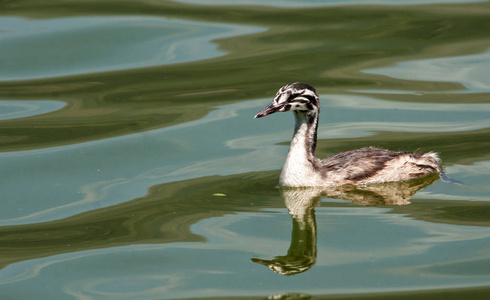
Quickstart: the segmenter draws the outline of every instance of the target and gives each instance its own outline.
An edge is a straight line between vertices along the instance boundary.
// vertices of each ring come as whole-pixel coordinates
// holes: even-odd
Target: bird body
[[[322,160],[315,157],[319,114],[320,110],[320,101],[315,89],[309,84],[296,82],[285,86],[280,89],[271,104],[258,113],[254,118],[259,118],[276,112],[293,111],[296,119],[294,134],[286,160],[280,176],[280,182],[281,186],[298,187],[327,186],[348,184],[355,185],[376,183],[404,181],[425,176],[431,174],[441,172],[440,161],[436,153],[431,152],[425,153],[409,153],[393,151],[372,147],[360,148],[339,153]]]

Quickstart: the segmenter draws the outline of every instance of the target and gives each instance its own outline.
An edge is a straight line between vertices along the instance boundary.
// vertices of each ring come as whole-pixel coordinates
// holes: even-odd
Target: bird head
[[[260,118],[277,112],[294,111],[306,113],[319,111],[319,98],[314,87],[306,83],[296,82],[284,86],[280,88],[273,100],[269,105],[257,114],[256,113],[255,118]]]

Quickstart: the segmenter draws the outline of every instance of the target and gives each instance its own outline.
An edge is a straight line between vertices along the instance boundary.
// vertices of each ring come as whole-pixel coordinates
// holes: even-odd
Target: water
[[[217,0],[203,5],[195,1],[143,1],[123,5],[104,0],[93,3],[19,1],[0,4],[0,149],[2,208],[0,215],[0,299],[155,299],[210,298],[277,299],[390,298],[487,298],[490,293],[490,187],[490,145],[489,2],[424,1],[387,2],[379,1],[364,2],[310,1],[301,5],[299,1],[245,1],[229,7]],[[411,183],[375,186],[368,189],[286,190],[277,188],[278,176],[288,149],[293,123],[291,114],[278,114],[256,121],[252,117],[268,103],[281,85],[294,81],[306,81],[316,86],[323,101],[317,155],[323,157],[337,152],[370,145],[405,151],[438,151],[448,175],[463,184],[444,182],[433,177]]]

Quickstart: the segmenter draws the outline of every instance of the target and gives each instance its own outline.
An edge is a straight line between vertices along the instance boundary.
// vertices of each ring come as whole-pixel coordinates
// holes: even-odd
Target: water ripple
[[[216,39],[262,31],[262,28],[253,26],[241,26],[152,17],[133,16],[131,17],[85,17],[33,20],[10,17],[0,18],[0,54],[0,81],[23,80],[128,69],[179,63],[212,58],[225,54],[209,41]]]
[[[490,92],[490,51],[478,54],[450,57],[442,57],[401,62],[389,67],[364,70],[363,72],[373,74],[383,75],[395,78],[407,80],[416,80],[440,82],[457,82],[464,86],[467,90],[457,92],[476,93],[486,93]]]
[[[15,101],[0,100],[0,120],[14,119],[18,118],[22,118],[31,116],[38,115],[50,112],[60,109],[66,105],[66,103],[59,101],[28,101],[30,100],[22,101],[19,100]]]

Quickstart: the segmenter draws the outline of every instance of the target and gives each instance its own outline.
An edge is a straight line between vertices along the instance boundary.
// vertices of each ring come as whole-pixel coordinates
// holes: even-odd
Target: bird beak
[[[284,106],[285,105],[278,105],[273,102],[272,102],[265,108],[258,113],[256,114],[254,118],[259,118],[272,114],[281,110]]]

